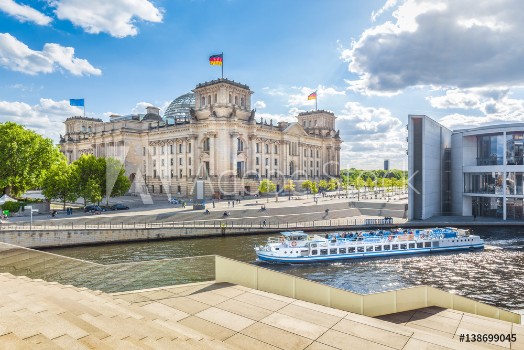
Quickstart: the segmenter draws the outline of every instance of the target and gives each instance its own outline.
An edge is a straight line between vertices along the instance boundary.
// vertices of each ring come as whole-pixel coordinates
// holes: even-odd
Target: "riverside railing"
[[[297,221],[272,221],[263,218],[255,221],[246,221],[241,218],[233,218],[231,219],[203,220],[182,221],[140,222],[115,222],[99,223],[77,223],[73,222],[69,223],[53,224],[48,223],[40,224],[33,222],[33,224],[28,223],[8,224],[4,223],[0,225],[0,231],[47,231],[51,230],[55,231],[68,230],[115,230],[150,229],[189,228],[216,229],[228,228],[253,230],[270,229],[291,229],[314,228],[351,227],[360,228],[368,226],[375,226],[391,227],[406,222],[402,219],[352,218],[346,218],[330,219],[307,221],[303,222]]]

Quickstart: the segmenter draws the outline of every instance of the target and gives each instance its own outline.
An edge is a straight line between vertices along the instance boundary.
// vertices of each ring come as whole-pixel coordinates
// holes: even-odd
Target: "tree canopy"
[[[51,139],[45,138],[33,131],[27,129],[16,123],[10,122],[0,123],[0,193],[9,193],[14,196],[18,196],[30,189],[40,187],[47,171],[55,164],[59,163],[62,157],[58,149],[53,143]]]
[[[74,164],[68,165],[64,157],[63,157],[59,163],[54,164],[46,174],[42,184],[42,194],[48,199],[60,200],[63,204],[64,210],[67,202],[73,202],[77,200],[78,196],[77,192],[78,182],[78,174]]]
[[[260,193],[265,193],[274,192],[276,189],[276,184],[272,182],[272,181],[268,179],[265,179],[261,181],[261,182],[258,189]]]

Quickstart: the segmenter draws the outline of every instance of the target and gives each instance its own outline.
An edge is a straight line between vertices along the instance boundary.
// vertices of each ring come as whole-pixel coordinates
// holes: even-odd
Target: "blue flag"
[[[84,107],[84,99],[70,99],[70,106],[73,106]]]

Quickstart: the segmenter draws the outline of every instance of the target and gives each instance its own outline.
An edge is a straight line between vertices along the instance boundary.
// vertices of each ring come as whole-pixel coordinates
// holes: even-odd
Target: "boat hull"
[[[404,255],[410,255],[434,253],[470,250],[477,250],[485,248],[483,243],[479,244],[445,247],[423,248],[390,251],[372,252],[364,252],[341,254],[335,254],[315,256],[285,257],[266,254],[264,251],[257,251],[256,253],[259,260],[265,262],[288,263],[308,263],[332,261],[380,257],[386,257]]]

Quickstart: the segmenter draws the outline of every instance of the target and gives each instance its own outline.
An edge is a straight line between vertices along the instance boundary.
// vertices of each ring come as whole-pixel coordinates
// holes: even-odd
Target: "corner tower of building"
[[[195,95],[195,115],[197,120],[203,120],[215,117],[218,118],[236,118],[242,120],[248,120],[251,116],[251,96],[253,93],[247,85],[241,84],[224,78],[198,84],[193,91]]]

